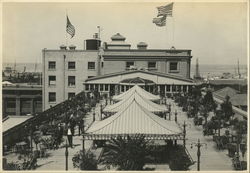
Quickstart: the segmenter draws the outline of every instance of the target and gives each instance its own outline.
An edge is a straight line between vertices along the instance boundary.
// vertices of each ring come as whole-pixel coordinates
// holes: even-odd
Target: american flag
[[[67,23],[66,30],[69,35],[71,35],[71,38],[73,38],[75,34],[75,28],[71,23],[67,15]]]
[[[157,17],[162,16],[172,16],[173,6],[174,3],[171,3],[165,6],[163,6],[157,7],[158,11],[158,13]]]
[[[161,27],[163,26],[166,26],[166,16],[162,16],[162,17],[155,18],[153,19],[153,23],[157,24],[155,25]]]

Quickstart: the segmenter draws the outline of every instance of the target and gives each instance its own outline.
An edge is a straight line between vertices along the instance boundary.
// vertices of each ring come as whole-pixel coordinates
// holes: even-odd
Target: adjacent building
[[[7,84],[3,84],[2,89],[2,104],[3,108],[2,110],[3,118],[4,118],[10,115],[15,115],[17,116],[31,114],[29,115],[34,115],[38,113],[42,112],[42,87],[41,85],[37,85],[19,84],[5,83]]]
[[[146,90],[151,91],[156,89],[160,92],[166,94],[176,92],[187,92],[194,83],[190,78],[191,50],[170,48],[172,49],[148,49],[147,43],[139,42],[136,49],[132,49],[130,44],[126,42],[126,38],[118,33],[111,37],[111,42],[104,42],[100,48],[101,41],[97,39],[89,39],[84,42],[84,48],[79,50],[73,45],[68,47],[63,45],[57,50],[43,49],[43,110],[45,110],[69,98],[82,91],[90,91],[97,90],[102,94],[106,94],[109,96],[128,90],[132,85],[137,84],[143,85]]]

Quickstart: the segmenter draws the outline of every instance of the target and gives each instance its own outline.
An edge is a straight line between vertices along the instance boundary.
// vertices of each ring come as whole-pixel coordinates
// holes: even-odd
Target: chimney
[[[148,45],[146,44],[148,43],[143,42],[139,42],[137,45],[137,49],[140,50],[146,50]]]
[[[67,50],[67,46],[63,45],[61,45],[60,48],[60,50]]]
[[[70,45],[69,48],[69,50],[75,50],[76,48],[76,46],[74,45]]]

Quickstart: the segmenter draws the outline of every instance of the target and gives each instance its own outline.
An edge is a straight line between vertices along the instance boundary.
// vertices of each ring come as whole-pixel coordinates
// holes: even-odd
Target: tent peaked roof
[[[106,119],[92,124],[84,136],[85,139],[109,139],[113,137],[122,136],[141,134],[150,139],[176,139],[181,138],[182,132],[179,126],[173,121],[169,121],[159,117],[140,106],[135,99],[127,106],[127,108]]]
[[[106,106],[103,111],[104,112],[112,112],[110,113],[118,112],[122,110],[128,106],[134,99],[136,100],[138,104],[147,110],[154,113],[159,112],[163,112],[167,111],[167,109],[165,105],[160,105],[150,101],[150,100],[145,99],[135,91],[128,99],[125,99],[117,103],[110,105]]]
[[[130,89],[126,92],[119,95],[113,97],[113,100],[115,100],[119,101],[124,99],[128,99],[134,92],[136,92],[142,96],[143,98],[154,101],[159,100],[160,100],[160,96],[159,95],[155,95],[150,93],[146,91],[140,87],[136,85]]]

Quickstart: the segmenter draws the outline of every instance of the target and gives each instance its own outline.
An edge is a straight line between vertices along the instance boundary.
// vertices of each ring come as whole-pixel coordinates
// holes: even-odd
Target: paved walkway
[[[193,118],[187,118],[187,113],[186,113],[181,110],[183,109],[175,105],[174,101],[170,100],[170,101],[173,106],[172,105],[172,109],[173,113],[176,109],[178,113],[178,123],[182,125],[183,125],[184,121],[188,124],[186,128],[187,133],[186,136],[188,140],[186,142],[186,147],[194,161],[197,161],[197,147],[193,147],[191,150],[191,143],[195,142],[196,144],[199,138],[201,143],[205,143],[208,145],[206,146],[201,147],[201,153],[200,162],[201,160],[200,169],[202,171],[227,171],[234,170],[232,165],[231,158],[227,156],[227,150],[218,150],[216,146],[216,143],[212,140],[212,136],[205,136],[204,138],[203,133],[202,126],[195,126],[193,122]],[[196,163],[189,168],[193,171],[197,171],[197,162],[194,162]],[[172,120],[174,120],[174,115],[172,115]]]

